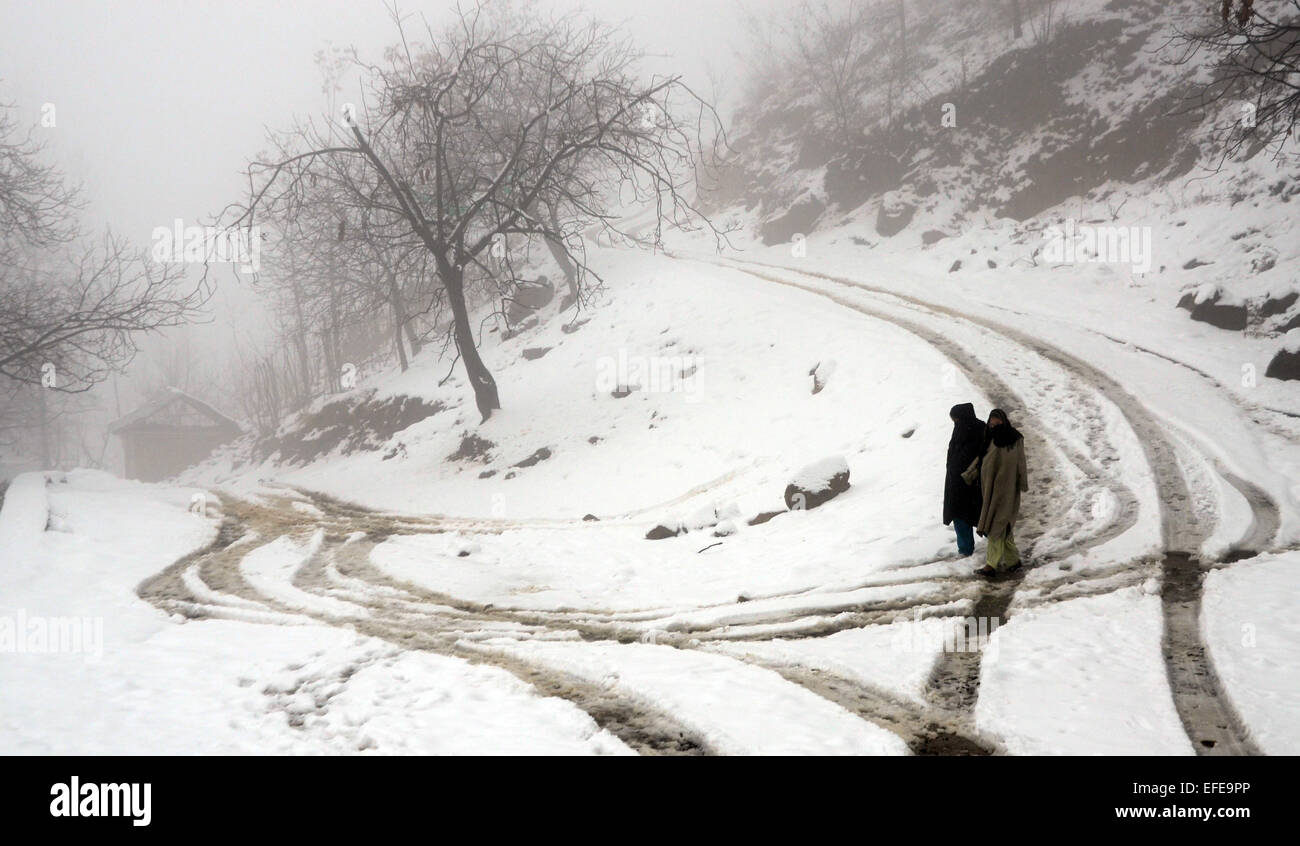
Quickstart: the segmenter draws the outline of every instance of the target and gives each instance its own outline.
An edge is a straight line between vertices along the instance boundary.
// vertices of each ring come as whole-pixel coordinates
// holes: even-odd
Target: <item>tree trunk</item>
[[[401,331],[405,331],[411,350],[412,357],[420,353],[421,345],[410,321],[401,290],[397,283],[395,272],[389,271],[387,275],[390,301],[394,311],[394,315]]]
[[[38,385],[36,389],[39,398],[38,409],[40,420],[41,469],[46,470],[56,469],[52,466],[52,458],[51,441],[49,429],[49,417],[45,392],[49,389],[42,385]]]
[[[562,245],[556,239],[546,236],[544,240],[551,255],[563,272],[570,291],[570,296],[575,304],[579,299],[579,293],[577,269]],[[560,231],[557,213],[553,205],[547,204],[548,220],[552,230],[556,232]]]
[[[905,7],[905,0],[897,0],[897,6],[900,29],[899,68],[899,72],[900,80],[907,73],[907,29]]]
[[[331,383],[335,391],[341,390],[341,371],[344,363],[342,359],[343,355],[340,322],[340,309],[337,294],[331,296],[331,341],[333,356],[333,362],[331,374]]]
[[[402,321],[400,318],[400,312],[396,303],[393,304],[394,314],[394,339],[399,359],[400,369],[403,373],[408,369],[409,365],[403,341]]]
[[[1022,12],[1020,0],[1011,0],[1013,25],[1013,39],[1020,39],[1023,33],[1023,25]]]
[[[295,335],[295,343],[299,360],[302,396],[302,400],[304,404],[309,401],[312,395],[313,377],[309,363],[309,354],[307,348],[305,323],[300,286],[295,280],[292,287],[297,327]]]
[[[453,314],[456,342],[475,396],[477,406],[482,416],[482,422],[490,418],[492,411],[500,409],[497,385],[479,355],[474,342],[473,332],[464,295],[463,271],[439,259],[440,270]]]
[[[457,344],[475,395],[476,403],[484,421],[490,418],[492,411],[500,409],[497,386],[492,376],[482,361],[474,344],[473,333],[464,296],[463,268],[452,264],[444,251],[446,245],[438,243],[418,213],[406,207],[401,188],[365,138],[357,124],[353,123],[351,129],[363,153],[367,156],[388,184],[399,204],[404,206],[403,214],[419,236],[426,249],[434,256],[439,276],[443,281],[453,313]]]

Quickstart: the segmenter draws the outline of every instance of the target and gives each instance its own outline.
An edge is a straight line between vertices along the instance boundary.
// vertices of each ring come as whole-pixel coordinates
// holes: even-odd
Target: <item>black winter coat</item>
[[[986,424],[977,418],[972,404],[964,403],[953,407],[950,413],[956,420],[948,449],[943,507],[943,524],[948,525],[955,519],[960,519],[973,526],[979,522],[982,505],[982,496],[979,484],[966,484],[961,475],[979,455],[984,444]]]

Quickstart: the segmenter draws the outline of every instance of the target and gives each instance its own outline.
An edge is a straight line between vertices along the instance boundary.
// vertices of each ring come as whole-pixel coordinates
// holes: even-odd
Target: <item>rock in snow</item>
[[[848,489],[850,472],[847,462],[843,456],[835,456],[811,464],[799,471],[787,486],[783,496],[789,510],[804,510],[818,507]]]
[[[1283,344],[1268,366],[1265,373],[1266,377],[1282,380],[1300,380],[1300,327],[1289,331],[1284,337]]]

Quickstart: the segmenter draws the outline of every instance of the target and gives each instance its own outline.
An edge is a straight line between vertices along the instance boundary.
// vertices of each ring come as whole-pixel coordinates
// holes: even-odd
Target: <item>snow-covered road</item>
[[[842,510],[888,505],[890,487],[854,489],[836,505],[780,518],[722,538],[645,541],[645,518],[705,502],[756,470],[733,470],[596,522],[577,518],[420,515],[362,506],[284,480],[215,491],[216,537],[134,552],[142,581],[135,593],[174,619],[232,628],[231,643],[247,643],[248,630],[277,626],[272,642],[326,639],[325,650],[287,660],[285,671],[245,675],[292,731],[267,735],[278,748],[346,751],[497,750],[672,754],[1247,753],[1295,748],[1282,713],[1293,690],[1260,668],[1294,665],[1297,644],[1272,620],[1247,653],[1230,642],[1257,599],[1234,574],[1269,565],[1273,598],[1296,592],[1276,566],[1300,558],[1289,545],[1296,523],[1283,483],[1238,454],[1224,454],[1142,390],[1057,335],[1012,328],[988,309],[949,307],[857,279],[776,265],[701,258],[662,260],[722,298],[762,291],[826,331],[825,307],[867,327],[902,359],[887,375],[907,384],[924,377],[1013,410],[1034,455],[1023,533],[1031,566],[1017,576],[988,584],[924,536],[911,537],[910,488],[895,496],[895,547],[850,546]],[[74,484],[52,511],[66,533],[140,518],[142,505],[110,516],[112,494],[92,498]],[[468,684],[491,703],[462,735],[436,732],[427,748],[411,740],[423,720],[441,713],[454,723],[463,707],[449,692]],[[29,528],[19,532],[28,554],[56,569]],[[1222,586],[1208,619],[1203,592],[1211,569]],[[22,490],[8,522],[33,524]],[[11,597],[57,575],[28,572]],[[42,689],[20,668],[12,667],[23,689]],[[1241,408],[1242,426],[1260,425],[1257,413]],[[131,485],[130,496],[147,498],[153,487]],[[859,548],[882,560],[855,565]],[[165,653],[158,634],[143,655]],[[835,379],[850,388],[850,360]],[[900,330],[919,347],[897,348]],[[539,710],[521,690],[545,696]],[[22,749],[47,749],[33,736]],[[896,465],[872,464],[877,477]]]

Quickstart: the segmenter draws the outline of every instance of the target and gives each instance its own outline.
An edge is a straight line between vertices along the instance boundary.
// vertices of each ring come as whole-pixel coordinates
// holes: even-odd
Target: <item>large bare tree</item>
[[[451,311],[455,343],[484,421],[501,405],[496,384],[478,351],[466,291],[472,280],[493,274],[485,253],[500,239],[538,238],[570,264],[577,291],[589,278],[599,281],[570,225],[575,219],[597,225],[625,239],[616,210],[629,203],[652,203],[657,211],[656,224],[643,239],[658,244],[665,227],[717,230],[696,205],[694,189],[726,144],[714,107],[675,76],[642,78],[637,67],[641,55],[615,28],[574,16],[543,18],[532,13],[493,14],[483,4],[457,11],[451,25],[436,31],[426,23],[420,42],[409,36],[403,16],[392,10],[400,41],[378,64],[351,57],[361,74],[365,100],[322,122],[309,121],[271,139],[275,153],[249,165],[249,198],[235,213],[234,225],[249,225],[266,210],[299,204],[305,191],[341,168],[350,171],[353,197],[340,199],[340,227],[348,227],[345,211],[363,197],[371,237],[388,245],[416,244],[426,253]]]

